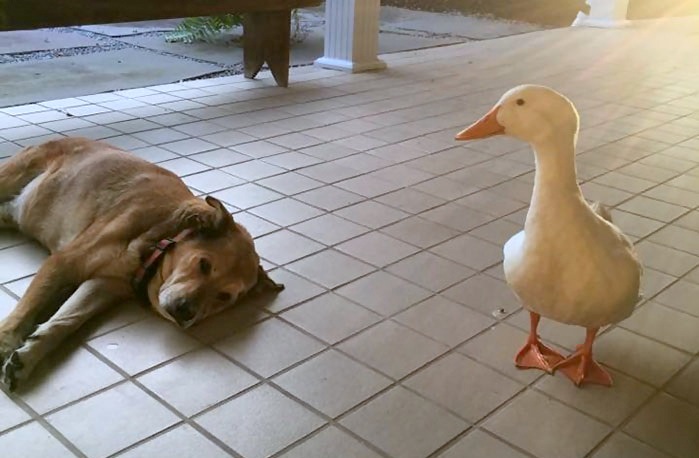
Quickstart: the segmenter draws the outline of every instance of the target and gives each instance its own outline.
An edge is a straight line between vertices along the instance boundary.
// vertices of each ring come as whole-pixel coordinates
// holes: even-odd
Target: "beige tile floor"
[[[680,21],[662,27],[655,23],[627,30],[563,29],[388,56],[388,71],[351,75],[311,68],[293,69],[290,89],[276,88],[267,74],[259,82],[232,77],[86,96],[0,110],[0,155],[9,156],[23,146],[65,134],[102,138],[179,173],[194,191],[219,196],[253,233],[266,265],[288,288],[275,299],[236,308],[185,333],[131,303],[93,323],[60,350],[17,395],[0,394],[0,454],[4,457],[283,457],[287,458],[374,457],[699,457],[699,59],[698,21]],[[508,88],[525,81],[551,85],[572,97],[583,116],[577,166],[586,196],[615,206],[614,217],[636,242],[647,268],[643,286],[647,300],[630,319],[607,330],[598,340],[597,355],[615,376],[615,388],[574,388],[565,378],[514,369],[511,359],[524,339],[528,321],[501,278],[501,244],[521,227],[532,186],[533,157],[525,145],[505,138],[457,145],[452,134],[481,114]],[[6,314],[21,295],[46,253],[14,233],[0,233],[0,315]],[[548,342],[569,352],[583,337],[582,330],[545,321],[540,331]]]

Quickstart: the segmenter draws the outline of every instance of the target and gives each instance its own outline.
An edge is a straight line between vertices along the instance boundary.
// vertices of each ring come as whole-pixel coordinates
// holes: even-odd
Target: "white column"
[[[354,72],[383,69],[387,65],[377,57],[378,51],[379,21],[380,0],[326,0],[325,17],[324,56],[316,60],[315,64],[320,67]]]
[[[577,26],[604,27],[608,28],[615,27],[620,27],[628,25],[627,14],[629,0],[587,0],[587,4],[591,7],[588,16],[580,11],[572,25]]]

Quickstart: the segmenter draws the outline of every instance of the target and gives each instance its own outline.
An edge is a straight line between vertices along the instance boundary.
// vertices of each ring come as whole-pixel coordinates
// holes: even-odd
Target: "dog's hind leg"
[[[18,225],[16,219],[16,213],[15,206],[12,201],[8,201],[4,202],[0,202],[0,230],[5,229],[18,229]]]
[[[123,291],[123,284],[104,279],[92,279],[83,283],[53,315],[49,320],[39,325],[33,333],[28,336],[21,346],[9,355],[3,365],[1,381],[11,391],[17,387],[18,383],[26,379],[40,361],[62,341],[74,332],[91,317],[112,305],[124,297],[119,291]]]
[[[46,146],[41,145],[26,148],[0,164],[0,202],[10,201],[21,192],[23,188],[46,169],[48,156]]]

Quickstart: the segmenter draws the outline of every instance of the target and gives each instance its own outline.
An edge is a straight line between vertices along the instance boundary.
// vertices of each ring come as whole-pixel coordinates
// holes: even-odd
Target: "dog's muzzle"
[[[166,312],[175,320],[180,327],[185,328],[189,327],[193,322],[197,314],[196,307],[193,302],[185,298],[177,299],[177,300],[165,307]]]

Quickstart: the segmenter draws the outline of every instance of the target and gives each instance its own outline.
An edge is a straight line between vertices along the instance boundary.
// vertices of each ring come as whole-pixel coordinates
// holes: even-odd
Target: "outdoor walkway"
[[[698,21],[676,21],[670,26],[620,30],[562,29],[386,56],[388,71],[352,75],[311,68],[293,69],[288,90],[276,87],[268,74],[249,82],[238,76],[65,99],[0,110],[0,155],[11,155],[21,147],[65,134],[102,138],[177,172],[197,193],[210,193],[228,203],[238,221],[250,228],[271,275],[288,288],[271,302],[243,305],[186,333],[132,303],[91,325],[37,374],[33,385],[10,397],[0,393],[0,453],[4,457],[218,457],[351,458],[487,457],[594,458],[699,457],[699,59]],[[463,145],[452,140],[454,133],[481,115],[510,87],[527,82],[547,84],[564,92],[575,101],[583,117],[577,166],[586,196],[615,206],[614,219],[636,241],[645,266],[645,301],[627,321],[604,331],[595,353],[613,374],[616,386],[576,388],[565,378],[515,369],[512,359],[525,339],[528,321],[501,278],[501,245],[521,227],[532,186],[533,158],[525,144],[501,138]],[[43,250],[12,233],[0,235],[0,315],[8,313],[44,257]],[[567,352],[583,339],[584,330],[544,321],[542,337]]]
[[[0,32],[0,107],[102,92],[107,92],[216,76],[240,74],[243,70],[242,26],[220,34],[213,42],[167,43],[166,36],[181,20],[167,20],[23,31]],[[384,6],[380,12],[379,52],[383,54],[441,46],[474,40],[483,40],[529,32],[542,28],[536,25],[479,17],[423,12]],[[291,66],[309,65],[324,54],[325,14],[323,6],[299,10],[299,31],[294,33],[290,56]]]

